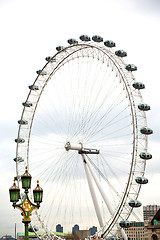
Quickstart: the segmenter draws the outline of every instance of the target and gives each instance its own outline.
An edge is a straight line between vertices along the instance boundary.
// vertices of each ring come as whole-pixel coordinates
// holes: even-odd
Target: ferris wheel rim
[[[57,56],[68,49],[74,49],[77,45],[77,47],[81,47],[79,50],[78,48],[77,52],[81,50],[83,49],[81,48],[96,48],[100,51],[101,51],[105,54],[108,54],[109,56],[109,52],[105,52],[109,50],[108,49],[106,50],[105,48],[99,45],[97,46],[96,44],[92,43],[77,43],[79,44],[71,45],[61,51],[63,52],[59,52],[55,54],[52,58],[56,57]],[[116,64],[119,64],[119,69],[118,69],[122,77],[124,72],[120,69],[122,62],[121,62],[122,60],[116,57],[115,56],[112,52],[110,57],[113,63],[117,66]],[[32,123],[34,118],[34,115],[36,111],[36,108],[38,104],[40,98],[43,91],[43,89],[39,95],[32,117],[31,123],[28,136],[28,146],[27,155],[28,155],[29,147],[30,136],[32,127]],[[128,188],[126,188],[126,193],[124,194],[124,198],[122,202],[121,201],[121,206],[123,205],[124,201],[127,201],[127,199],[125,199],[127,194],[127,189],[132,185],[132,181],[129,180],[128,183]],[[134,136],[134,141],[136,137],[136,131],[134,130],[138,128],[134,126],[138,126],[134,122],[133,126]],[[134,144],[132,159],[132,165],[134,161],[134,153],[136,145],[135,141]],[[133,170],[133,172],[132,169],[130,171],[129,178],[133,177],[134,168]],[[50,76],[53,74],[51,73],[44,85],[43,88],[44,89],[46,85],[46,83],[50,80]],[[45,70],[49,63],[48,61],[42,69],[43,70]],[[22,120],[26,107],[24,107],[23,110],[21,118]],[[26,100],[27,102],[29,98],[32,91],[31,89]],[[22,125],[20,125],[18,133],[18,137],[20,136],[21,126]],[[35,85],[35,84],[39,78],[39,76],[37,76],[36,80],[35,80],[33,85]],[[17,143],[17,156],[19,155],[18,152],[19,143]],[[134,115],[134,111],[137,111],[132,109],[132,115]],[[19,174],[18,171],[18,162],[17,165],[17,175]],[[137,198],[140,190],[140,186],[137,195]],[[135,108],[135,106],[131,104],[132,108]],[[133,104],[133,103],[130,98],[130,103]],[[28,157],[27,158],[27,165],[29,164],[28,161]],[[70,54],[71,55],[76,52],[74,51],[72,51],[74,52]],[[145,160],[144,162],[144,170],[145,168]],[[60,68],[61,67],[61,63],[59,63]],[[66,59],[67,59],[69,55],[68,56],[67,54]],[[136,122],[136,120],[134,119],[132,120]],[[145,120],[146,122],[146,118],[144,115]],[[126,85],[128,84],[125,81]],[[64,61],[63,59],[62,63]],[[129,93],[128,96],[130,96]],[[58,65],[57,68],[58,70]],[[119,208],[121,208],[120,206]],[[124,66],[124,63],[123,64]],[[124,76],[125,78],[125,75]],[[133,78],[134,80],[134,77]],[[143,173],[144,175],[144,172]],[[116,216],[115,217],[116,219]]]

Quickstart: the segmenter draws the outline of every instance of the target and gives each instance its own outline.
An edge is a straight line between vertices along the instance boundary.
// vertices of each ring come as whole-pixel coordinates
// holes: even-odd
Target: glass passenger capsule
[[[30,85],[29,88],[31,90],[39,90],[39,87],[35,85]]]
[[[26,107],[30,107],[34,105],[30,102],[26,102],[28,101],[22,103],[22,105]]]
[[[125,67],[126,70],[131,71],[136,71],[137,70],[137,66],[136,66],[133,64],[127,64]]]
[[[46,57],[45,60],[49,62],[49,61],[52,62],[56,62],[56,58],[54,56],[54,58],[50,56]]]
[[[25,160],[21,157],[17,157],[13,159],[15,162],[23,162]]]
[[[21,179],[21,176],[17,175],[19,176],[16,176],[14,177],[16,181],[17,181]]]
[[[136,89],[144,89],[145,87],[145,85],[143,83],[139,82],[134,82],[132,86]]]
[[[152,155],[150,153],[146,152],[142,152],[139,154],[140,158],[147,160],[152,158]]]
[[[144,177],[136,177],[135,179],[136,183],[141,184],[147,184],[148,183],[148,179]]]
[[[28,123],[28,121],[26,120],[21,120],[23,119],[19,120],[18,119],[18,124],[25,125],[29,124]]]
[[[91,40],[89,36],[87,35],[82,35],[78,38],[80,38],[80,40],[85,41],[90,41]]]
[[[116,46],[115,42],[112,41],[112,40],[108,40],[104,42],[104,45],[111,48]]]
[[[140,130],[141,133],[147,135],[153,134],[153,130],[149,128],[145,127],[142,127]]]
[[[121,57],[126,57],[127,56],[127,52],[126,52],[123,50],[118,50],[114,53],[118,56]]]
[[[102,42],[103,40],[104,39],[100,36],[96,35],[95,34],[92,38],[93,41],[98,42]]]
[[[38,70],[35,72],[39,75],[43,75],[41,76],[47,75],[47,72],[43,70]]]
[[[67,42],[71,45],[72,44],[77,44],[79,42],[75,39],[71,38],[70,40],[69,38]]]
[[[56,49],[58,51],[60,51],[64,49],[64,46],[57,46]]]
[[[14,140],[16,141],[14,142],[19,143],[24,143],[26,141],[22,138],[18,138]]]
[[[28,232],[34,232],[34,230],[32,226],[29,226],[28,228]]]
[[[36,226],[29,226],[28,229],[29,233],[30,232],[38,231],[38,227]]]
[[[120,240],[120,238],[112,236],[111,236],[107,238],[105,239],[107,240]]]
[[[142,204],[140,201],[136,200],[130,200],[128,204],[129,204],[130,207],[137,208],[141,206]]]
[[[149,105],[144,103],[140,103],[138,106],[138,110],[139,109],[143,111],[147,111],[150,110],[150,106]]]
[[[128,228],[132,226],[132,223],[130,221],[126,220],[123,220],[119,222],[119,225],[123,228]]]

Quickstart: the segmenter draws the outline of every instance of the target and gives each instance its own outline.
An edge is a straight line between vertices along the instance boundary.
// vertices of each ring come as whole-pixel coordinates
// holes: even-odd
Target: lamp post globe
[[[15,203],[18,202],[20,194],[20,190],[18,186],[17,187],[15,183],[15,179],[14,177],[14,182],[12,187],[9,188],[10,199],[10,203],[11,202]]]
[[[28,169],[26,165],[26,169],[24,174],[22,176],[21,174],[22,188],[26,190],[27,190],[31,188],[31,180],[32,176],[28,173]]]
[[[34,198],[34,202],[38,204],[42,202],[43,196],[43,190],[39,185],[39,180],[37,180],[37,185],[35,189],[33,191]]]

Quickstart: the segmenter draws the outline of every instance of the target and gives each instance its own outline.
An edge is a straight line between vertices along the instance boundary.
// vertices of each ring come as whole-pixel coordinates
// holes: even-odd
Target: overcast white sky
[[[160,131],[159,121],[160,117],[160,96],[159,92],[160,82],[159,70],[160,40],[160,0],[101,0],[97,1],[93,0],[87,0],[76,1],[70,0],[66,1],[62,0],[57,1],[49,0],[0,0],[0,57],[1,77],[0,100],[1,106],[0,129],[0,167],[1,171],[0,178],[0,236],[11,233],[14,237],[14,223],[17,223],[17,231],[22,231],[21,216],[19,210],[14,210],[9,201],[8,189],[12,184],[13,177],[15,176],[15,165],[14,161],[16,146],[13,140],[16,138],[18,126],[17,121],[21,115],[22,107],[21,103],[25,100],[28,93],[28,86],[36,79],[36,70],[41,68],[45,64],[45,56],[52,55],[56,52],[55,47],[58,45],[67,45],[67,39],[71,37],[78,39],[81,34],[88,34],[90,37],[96,34],[100,35],[106,39],[111,39],[116,42],[117,48],[126,50],[128,54],[126,61],[137,65],[138,70],[135,74],[136,79],[145,83],[146,88],[143,92],[144,101],[151,105],[152,112],[147,113],[148,121],[148,126],[154,129],[154,135],[149,137],[149,152],[153,154],[153,159],[148,162],[146,174],[148,176],[150,183],[142,189],[140,197],[144,205],[149,204],[160,204],[159,183],[160,185],[160,165],[159,161]]]

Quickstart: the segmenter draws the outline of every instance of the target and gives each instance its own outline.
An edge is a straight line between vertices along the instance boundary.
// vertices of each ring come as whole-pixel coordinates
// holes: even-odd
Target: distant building
[[[146,205],[148,206],[144,206],[143,209],[143,213],[144,221],[147,220],[148,220],[152,219],[160,208],[160,205]]]
[[[77,231],[76,231],[73,233],[74,237],[75,240],[84,240],[90,235],[90,231],[88,230],[79,230]]]
[[[72,226],[72,233],[76,232],[74,231],[79,231],[79,225],[75,224],[73,228]]]
[[[60,232],[63,233],[63,226],[62,228],[61,224],[57,224],[56,227],[56,232]]]
[[[89,229],[90,233],[91,237],[93,235],[97,232],[97,227],[93,226]]]
[[[128,228],[125,228],[125,232],[128,237],[128,239],[133,240],[144,240],[144,222],[132,222],[132,226]],[[119,237],[122,238],[121,232],[120,234],[119,232]]]

